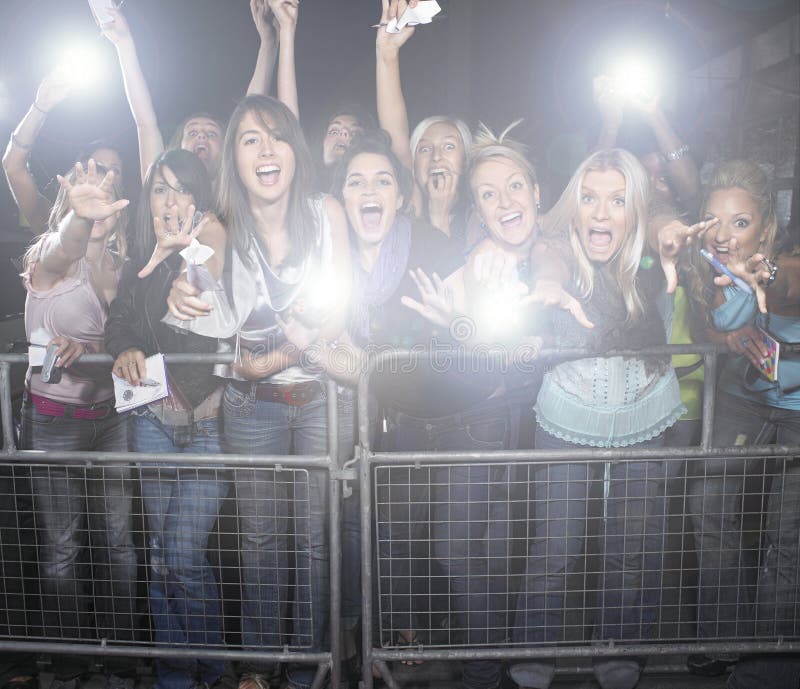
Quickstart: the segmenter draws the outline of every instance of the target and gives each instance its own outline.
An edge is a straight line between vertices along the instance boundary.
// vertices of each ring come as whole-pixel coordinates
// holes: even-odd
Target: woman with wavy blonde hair
[[[663,445],[663,433],[683,412],[674,371],[666,358],[647,356],[606,356],[614,349],[636,349],[665,344],[665,326],[647,293],[641,261],[647,240],[648,185],[646,172],[630,153],[616,149],[595,152],[581,164],[545,221],[545,237],[567,239],[571,250],[572,280],[564,286],[581,304],[594,328],[583,328],[562,311],[553,311],[551,325],[555,346],[587,348],[596,354],[556,365],[545,374],[534,410],[536,415],[535,448],[563,451],[578,447],[615,448],[651,448]],[[598,540],[601,546],[595,625],[597,639],[646,640],[658,616],[666,506],[666,463],[634,460],[604,465],[603,527]],[[524,586],[520,594],[513,634],[514,641],[525,644],[564,641],[569,625],[567,576],[575,571],[585,551],[589,487],[593,479],[589,464],[559,464],[538,466],[531,481],[535,505],[547,505],[547,516],[536,514],[528,554]],[[635,658],[603,658],[595,663],[595,676],[603,689],[631,689],[638,683],[642,664]],[[510,673],[520,687],[548,688],[554,674],[554,662],[538,661],[515,665]]]

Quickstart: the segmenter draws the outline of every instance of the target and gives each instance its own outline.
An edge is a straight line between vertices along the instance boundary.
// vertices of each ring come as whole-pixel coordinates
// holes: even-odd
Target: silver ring
[[[741,346],[746,347],[748,343],[749,339],[743,336],[739,338],[739,342]]]
[[[135,361],[130,361],[128,364],[128,368],[137,366]]]

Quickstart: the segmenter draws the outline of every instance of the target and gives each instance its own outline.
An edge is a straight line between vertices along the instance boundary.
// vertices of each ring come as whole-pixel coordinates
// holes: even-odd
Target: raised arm
[[[593,94],[594,102],[601,116],[601,129],[597,145],[598,149],[607,149],[612,148],[616,145],[617,137],[623,121],[623,101],[621,95],[613,90],[613,81],[608,75],[599,75],[593,79]]]
[[[255,69],[247,90],[247,95],[256,94],[269,95],[275,66],[277,47],[277,32],[272,20],[272,14],[266,0],[250,0],[250,8],[254,23],[260,38],[260,44]]]
[[[140,172],[143,182],[150,166],[164,150],[163,138],[159,128],[149,89],[141,68],[135,44],[125,17],[118,9],[108,8],[103,10],[113,17],[113,21],[100,25],[102,32],[116,48],[121,69],[127,98],[136,125],[139,144]]]
[[[46,231],[52,203],[40,191],[28,167],[30,152],[34,144],[50,110],[66,98],[70,89],[70,83],[59,70],[55,70],[42,81],[37,91],[35,100],[12,134],[2,160],[3,166],[10,189],[21,214],[27,221],[32,232],[37,235]]]
[[[71,210],[62,221],[58,230],[45,240],[37,260],[36,276],[37,280],[50,285],[67,274],[71,266],[86,254],[94,224],[104,221],[118,213],[128,205],[128,200],[114,200],[113,187],[114,172],[108,172],[101,180],[97,172],[95,161],[90,159],[86,171],[80,163],[76,164],[75,172],[76,178],[74,184],[59,175],[59,181],[67,194]],[[42,289],[45,285],[39,284],[37,288]]]
[[[667,175],[673,190],[679,199],[685,204],[696,198],[700,191],[700,178],[698,169],[687,147],[673,129],[660,106],[658,95],[633,97],[630,102],[640,110],[652,130],[662,154],[666,162]]]
[[[414,27],[406,26],[398,34],[390,34],[384,29],[390,20],[402,16],[408,6],[416,7],[417,1],[395,0],[382,0],[382,13],[376,36],[376,79],[377,109],[380,127],[388,132],[391,138],[393,151],[407,168],[412,169],[408,116],[400,76],[399,53],[401,48],[411,37],[415,31]]]
[[[277,93],[278,100],[284,103],[299,120],[299,105],[297,89],[295,62],[295,37],[298,18],[299,0],[267,0],[278,25],[279,39],[278,62]]]

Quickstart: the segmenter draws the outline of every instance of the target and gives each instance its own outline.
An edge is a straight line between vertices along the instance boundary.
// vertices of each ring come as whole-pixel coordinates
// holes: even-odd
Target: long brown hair
[[[236,162],[236,136],[239,125],[247,113],[252,113],[265,129],[291,146],[295,157],[295,172],[291,183],[287,223],[290,235],[291,248],[285,260],[287,265],[300,265],[310,253],[317,242],[318,228],[309,200],[313,178],[313,168],[312,157],[297,119],[284,104],[270,97],[258,95],[250,95],[241,100],[231,116],[225,136],[219,182],[218,206],[223,222],[227,225],[233,245],[244,263],[249,264],[248,253],[257,224],[251,210],[248,194],[238,174]]]

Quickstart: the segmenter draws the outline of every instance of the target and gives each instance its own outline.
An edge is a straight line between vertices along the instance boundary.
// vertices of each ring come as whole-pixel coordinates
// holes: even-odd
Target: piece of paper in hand
[[[196,239],[192,239],[191,244],[180,252],[181,257],[186,261],[187,267],[187,278],[190,284],[197,288],[202,292],[209,291],[218,291],[222,289],[217,280],[215,280],[206,266],[205,263],[214,253],[213,249],[205,245],[200,244]]]
[[[115,395],[115,409],[121,413],[142,406],[166,397],[170,394],[165,363],[163,354],[159,353],[146,358],[146,377],[139,386],[132,386],[124,379],[112,372]]]
[[[399,19],[393,19],[389,21],[386,27],[386,32],[395,34],[400,32],[405,26],[415,26],[421,24],[427,24],[431,22],[434,16],[441,12],[441,8],[436,0],[421,0],[414,9],[408,8]]]

